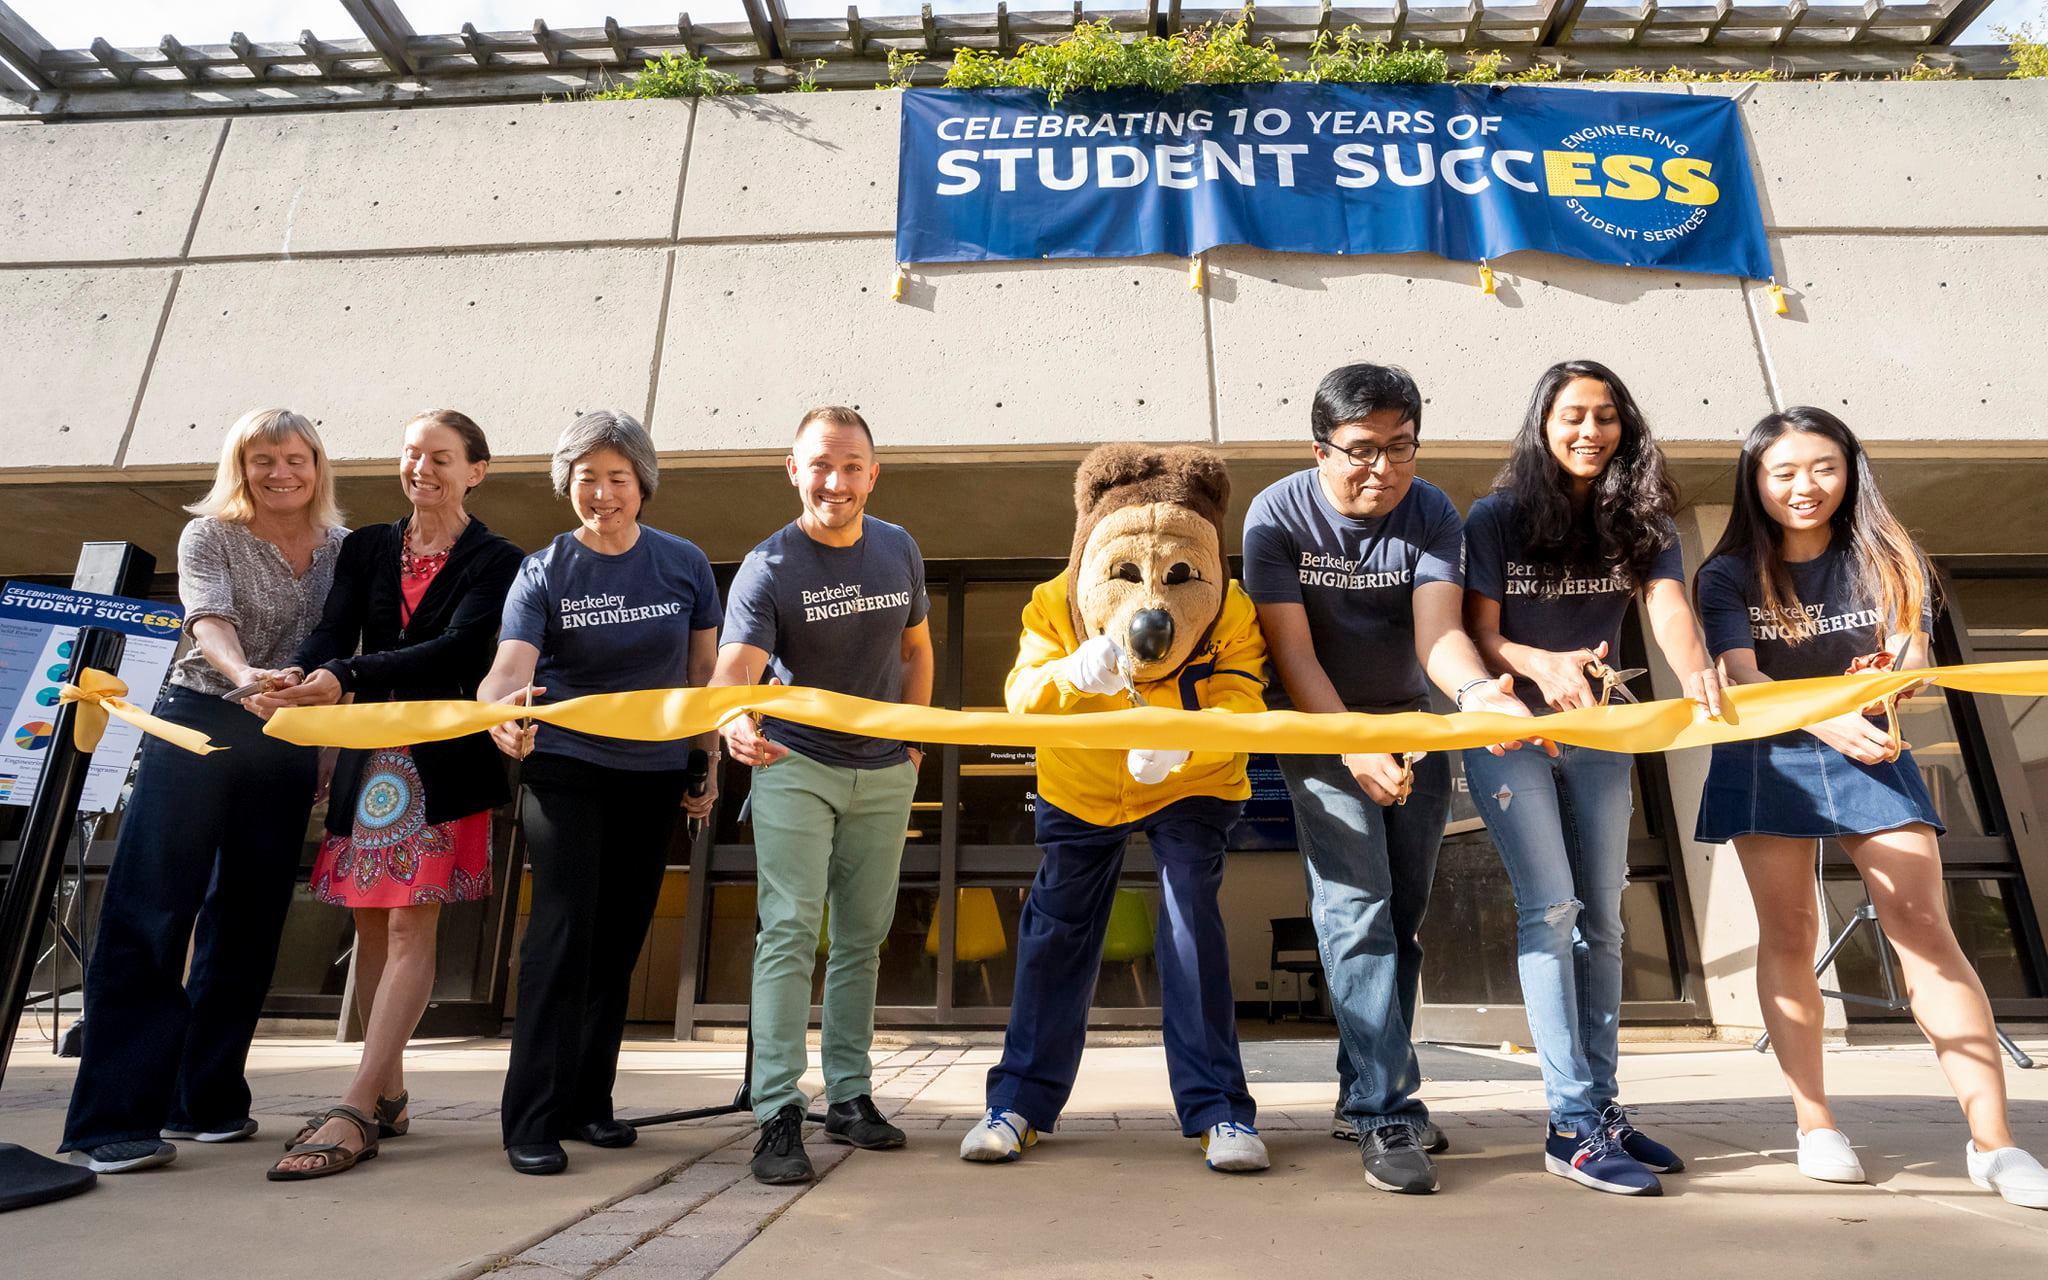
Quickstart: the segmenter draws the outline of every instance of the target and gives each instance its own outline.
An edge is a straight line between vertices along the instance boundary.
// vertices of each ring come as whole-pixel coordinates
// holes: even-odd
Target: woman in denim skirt
[[[1932,1043],[1970,1126],[1965,1163],[1972,1181],[2019,1205],[2048,1209],[2048,1172],[2012,1138],[2001,1059],[1988,1000],[1948,921],[1937,839],[1944,830],[1908,748],[1890,737],[1875,705],[1777,737],[1715,747],[1695,835],[1703,842],[1733,841],[1758,912],[1757,987],[1764,1020],[1796,1106],[1799,1169],[1824,1182],[1862,1182],[1865,1171],[1831,1113],[1822,1078],[1823,999],[1812,967],[1821,919],[1813,876],[1819,840],[1833,839],[1857,867],[1903,971],[1914,1017]],[[1879,667],[1927,665],[1933,591],[1922,555],[1876,489],[1865,453],[1847,426],[1824,409],[1797,406],[1760,420],[1746,439],[1738,468],[1733,518],[1695,583],[1708,643],[1730,684],[1826,676]]]
[[[1473,504],[1466,527],[1465,625],[1493,673],[1515,675],[1516,691],[1535,715],[1590,706],[1614,697],[1610,657],[1630,602],[1640,597],[1659,646],[1691,698],[1718,715],[1721,680],[1704,647],[1688,597],[1673,517],[1676,495],[1642,413],[1622,381],[1600,363],[1573,360],[1550,367],[1539,380],[1511,453],[1490,494]],[[1633,758],[1625,754],[1565,745],[1555,757],[1529,750],[1498,756],[1476,749],[1463,753],[1469,789],[1507,868],[1516,898],[1519,975],[1529,1022],[1543,1069],[1549,1114],[1545,1135],[1545,1168],[1589,1188],[1624,1195],[1660,1195],[1659,1174],[1682,1170],[1681,1157],[1634,1127],[1617,1101],[1618,1026],[1623,984],[1622,932],[1632,800]]]

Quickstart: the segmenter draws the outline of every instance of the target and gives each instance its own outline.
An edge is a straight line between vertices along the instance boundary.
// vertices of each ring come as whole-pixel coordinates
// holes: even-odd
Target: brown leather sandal
[[[344,1119],[356,1127],[365,1145],[353,1152],[339,1142],[325,1143],[300,1142],[289,1147],[285,1156],[266,1173],[267,1180],[278,1181],[309,1180],[347,1171],[359,1163],[375,1158],[378,1153],[377,1121],[348,1105],[335,1105],[317,1118],[322,1124],[331,1119]],[[285,1160],[307,1156],[319,1156],[322,1162],[311,1169],[286,1169],[282,1167]]]
[[[409,1101],[409,1091],[403,1091],[395,1098],[378,1097],[375,1108],[375,1117],[378,1123],[380,1140],[406,1135],[410,1130],[411,1118],[406,1112]]]

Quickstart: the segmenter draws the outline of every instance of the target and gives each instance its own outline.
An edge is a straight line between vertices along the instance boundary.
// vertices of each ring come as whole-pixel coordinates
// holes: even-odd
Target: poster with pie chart
[[[88,625],[121,632],[125,649],[116,675],[129,687],[128,700],[146,708],[154,704],[183,634],[183,611],[179,605],[10,581],[0,586],[0,712],[8,717],[0,727],[0,804],[26,806],[31,802],[54,744],[60,689],[70,665],[79,628]],[[111,721],[94,754],[80,808],[85,813],[113,812],[140,744],[141,732],[117,719]]]

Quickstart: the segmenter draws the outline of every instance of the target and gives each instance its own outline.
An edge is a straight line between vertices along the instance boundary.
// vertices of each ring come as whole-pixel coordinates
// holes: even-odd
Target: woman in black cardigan
[[[379,1136],[394,1137],[409,1128],[401,1057],[432,990],[440,905],[482,899],[490,894],[490,811],[510,798],[501,757],[484,733],[407,748],[341,752],[334,769],[324,842],[310,880],[316,899],[353,909],[357,933],[355,996],[365,1030],[362,1062],[340,1104],[309,1120],[268,1176],[274,1180],[298,1180],[338,1173],[375,1154]],[[465,497],[485,476],[490,454],[483,432],[465,414],[436,409],[408,423],[398,471],[413,514],[397,522],[358,529],[343,542],[322,620],[295,657],[300,681],[254,700],[266,711],[284,706],[332,704],[351,694],[359,702],[472,698],[492,659],[503,602],[521,561],[521,551],[465,512]]]

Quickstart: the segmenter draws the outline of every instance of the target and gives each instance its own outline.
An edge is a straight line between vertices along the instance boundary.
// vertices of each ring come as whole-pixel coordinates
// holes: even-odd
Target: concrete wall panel
[[[222,430],[249,407],[284,403],[318,420],[333,456],[343,460],[394,457],[402,422],[416,411],[444,405],[468,412],[486,429],[499,456],[546,455],[559,432],[582,410],[606,405],[644,413],[665,264],[660,249],[215,265],[187,268],[131,444],[132,466],[210,463]]]
[[[683,102],[586,103],[580,102],[351,113],[308,113],[234,122],[193,248],[198,256],[422,248],[454,245],[551,244],[665,238],[669,235],[693,107]]]
[[[684,237],[761,237],[894,231],[901,97],[896,91],[705,99],[700,105],[685,188],[680,233]]]
[[[678,249],[654,431],[662,449],[783,449],[802,409],[822,401],[858,404],[886,446],[939,445],[972,448],[1128,439],[1202,441],[1210,439],[1201,298],[1187,290],[1183,264],[1156,259],[953,268],[914,274],[902,303],[888,297],[894,263],[886,241],[824,241]]]
[[[2031,301],[2048,296],[2048,236],[1942,237],[1786,236],[1779,241],[1791,311],[1783,318],[1771,314],[1755,284],[1762,337],[1786,404],[1817,404],[1838,413],[1861,435],[1874,440],[2041,442],[2047,424],[2030,374],[2040,366],[2044,334]]]
[[[1560,359],[1591,358],[1607,364],[1626,380],[1660,437],[1670,440],[1732,440],[1770,404],[1738,282],[1726,278],[1599,267],[1541,254],[1519,254],[1496,264],[1498,294],[1481,294],[1475,266],[1418,255],[1349,259],[1232,251],[1212,254],[1210,278],[1220,430],[1223,441],[1307,440],[1313,392],[1322,375],[1340,364],[1365,360],[1400,364],[1415,376],[1426,398],[1425,440],[1504,441],[1514,433],[1538,374]]]
[[[216,119],[52,125],[15,125],[0,130],[0,265],[177,257],[183,249],[225,123]]]
[[[173,275],[170,270],[66,270],[0,271],[0,328],[10,336],[7,357],[0,360],[0,419],[5,425],[6,452],[0,468],[108,467],[114,465]]]
[[[1742,107],[1758,169],[1765,221],[1772,228],[2048,228],[2048,82],[1971,81],[1862,84],[1812,82],[1753,86]]]

